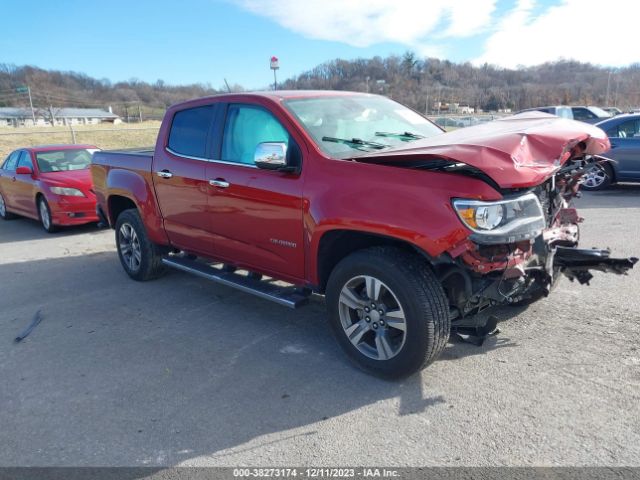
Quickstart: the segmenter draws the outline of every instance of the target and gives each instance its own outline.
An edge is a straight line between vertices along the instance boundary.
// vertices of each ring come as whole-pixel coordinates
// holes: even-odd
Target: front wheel
[[[53,223],[51,212],[49,205],[44,197],[40,197],[38,200],[38,212],[40,221],[43,228],[49,233],[54,233],[59,229]]]
[[[116,242],[119,258],[124,269],[131,278],[138,281],[144,281],[156,278],[164,272],[164,266],[162,262],[162,252],[160,247],[150,241],[140,215],[136,209],[130,209],[124,211],[118,216],[115,227]]]
[[[420,370],[436,359],[446,345],[450,330],[447,299],[441,286],[434,274],[424,260],[418,256],[396,248],[386,247],[376,247],[356,252],[345,258],[334,268],[327,285],[326,296],[332,330],[342,348],[355,363],[366,371],[385,378],[401,378]]]

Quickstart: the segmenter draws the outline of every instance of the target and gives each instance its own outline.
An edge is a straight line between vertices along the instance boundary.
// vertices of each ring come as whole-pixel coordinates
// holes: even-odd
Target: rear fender
[[[111,169],[108,174],[106,183],[109,196],[121,196],[130,199],[136,206],[144,223],[151,241],[157,244],[164,245],[168,245],[169,241],[163,226],[161,214],[157,205],[151,183],[151,178],[146,178],[137,172],[121,169]],[[106,213],[114,224],[116,219],[112,217],[111,211]]]

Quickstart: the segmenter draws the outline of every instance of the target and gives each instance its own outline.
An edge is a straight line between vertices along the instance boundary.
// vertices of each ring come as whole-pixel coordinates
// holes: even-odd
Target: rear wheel
[[[115,227],[116,244],[121,264],[128,275],[133,279],[139,281],[149,280],[160,276],[165,270],[162,261],[162,248],[150,241],[140,215],[136,209],[130,209],[124,211],[118,216]]]
[[[332,272],[327,285],[326,296],[332,330],[343,350],[359,366],[369,372],[385,378],[399,378],[407,376],[425,367],[441,353],[449,337],[450,325],[447,300],[442,288],[429,266],[419,257],[396,248],[384,247],[375,247],[353,253],[338,264]]]
[[[602,164],[594,164],[584,175],[581,188],[588,191],[594,191],[606,189],[610,186],[613,180],[613,171],[610,165],[606,163]]]
[[[15,215],[7,211],[6,206],[5,200],[1,192],[0,195],[0,218],[5,219],[3,220],[8,220],[12,219],[16,217]]]
[[[52,233],[56,232],[59,229],[53,223],[52,218],[51,211],[47,202],[45,198],[41,196],[37,201],[39,218],[42,226],[47,232]]]

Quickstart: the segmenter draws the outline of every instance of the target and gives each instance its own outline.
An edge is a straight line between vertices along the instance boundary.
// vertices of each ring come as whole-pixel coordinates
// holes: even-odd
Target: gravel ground
[[[409,466],[549,466],[640,466],[640,270],[626,277],[597,274],[589,288],[563,281],[552,295],[527,309],[506,309],[499,312],[501,333],[480,347],[450,342],[440,360],[420,374],[400,383],[383,382],[351,367],[330,336],[320,300],[297,312],[175,271],[154,282],[137,283],[128,279],[118,263],[111,232],[90,226],[48,235],[33,221],[21,219],[0,224],[0,466],[267,465],[359,466],[366,465]],[[640,186],[623,186],[607,192],[587,194],[578,202],[584,217],[582,246],[609,246],[619,255],[640,255]],[[43,320],[26,340],[18,344],[12,341],[40,308]]]

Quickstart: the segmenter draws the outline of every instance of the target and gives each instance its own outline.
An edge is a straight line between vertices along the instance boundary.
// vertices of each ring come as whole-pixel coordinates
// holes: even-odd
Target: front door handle
[[[157,175],[162,178],[172,178],[173,174],[168,170],[164,169],[166,170],[159,171],[158,170]]]
[[[227,188],[230,186],[229,182],[228,182],[223,179],[217,179],[213,180],[209,180],[209,184],[216,187],[223,188]]]

